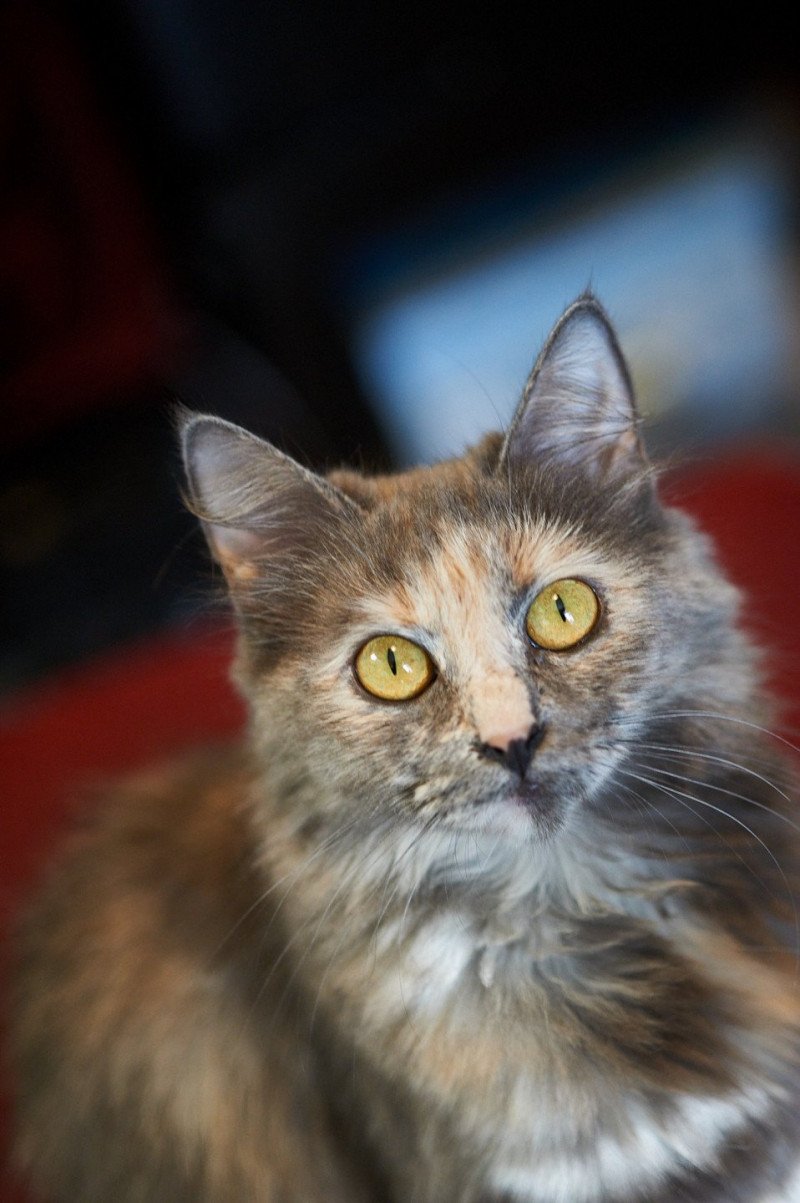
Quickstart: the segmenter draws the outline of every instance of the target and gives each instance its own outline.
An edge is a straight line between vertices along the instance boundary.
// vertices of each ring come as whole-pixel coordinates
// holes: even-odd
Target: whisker
[[[676,752],[686,757],[692,755],[699,756],[703,754],[719,754],[719,744],[710,746],[695,742],[678,743],[674,742],[670,743],[651,741],[649,746]],[[768,766],[773,769],[778,766],[774,755],[759,756],[749,753],[738,753],[740,758],[735,762],[735,766],[745,769],[749,766]],[[638,723],[635,736],[617,734],[606,740],[600,740],[601,745],[623,745],[627,747],[636,747],[641,746],[642,736]],[[787,775],[791,774],[787,767]]]
[[[699,710],[688,709],[682,710],[655,712],[654,717],[665,718],[700,718],[716,720],[742,725],[770,737],[796,753],[800,753],[800,748],[787,738],[768,728],[741,717],[708,710]]]
[[[741,801],[760,809],[800,832],[800,825],[788,816],[773,808],[748,796],[729,789],[712,782],[692,777],[650,765],[641,765],[650,771],[690,784],[712,789],[717,792]]]
[[[794,939],[794,977],[796,981],[800,970],[800,917],[798,913],[797,901],[783,868],[771,850],[762,839],[745,824],[734,815],[720,808],[714,806],[706,800],[697,798],[693,795],[687,795],[700,804],[716,810],[741,826],[758,841],[774,864],[781,878],[791,908]],[[687,796],[681,791],[676,791],[671,787],[665,787],[668,792],[676,796],[676,800],[680,801]],[[768,893],[774,897],[768,887],[764,886]],[[649,782],[658,788],[658,782]],[[754,801],[745,797],[745,801]]]
[[[666,757],[667,753],[676,754],[685,757],[694,757],[698,759],[736,769],[760,781],[778,794],[787,802],[791,804],[795,801],[773,781],[754,770],[738,762],[728,758],[705,752],[700,752],[690,748],[684,748],[664,744],[642,741],[637,741],[636,746],[640,749],[646,750],[652,755]]]
[[[683,844],[688,854],[692,852],[685,834],[650,800],[637,791],[621,782],[615,781],[615,787],[624,791],[646,806],[648,810],[653,811],[661,822],[665,822]],[[618,771],[616,766],[612,770],[612,778]],[[662,853],[663,860],[668,861],[667,853]]]
[[[621,768],[623,773],[659,790],[681,802],[696,814],[685,800],[689,800],[712,810],[738,825],[752,837],[763,849],[774,865],[782,881],[793,913],[796,957],[800,957],[800,924],[795,897],[785,873],[782,867],[772,851],[756,832],[736,816],[716,805],[696,796],[641,776]],[[776,897],[768,886],[713,825],[709,824],[712,828],[771,897]]]

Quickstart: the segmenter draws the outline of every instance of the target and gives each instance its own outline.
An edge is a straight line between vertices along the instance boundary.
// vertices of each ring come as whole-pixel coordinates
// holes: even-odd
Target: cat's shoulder
[[[158,938],[158,932],[194,929],[212,943],[249,895],[252,873],[251,840],[246,811],[254,775],[246,753],[237,746],[212,748],[190,753],[94,790],[84,805],[34,904],[24,912],[20,923],[26,948],[57,943],[64,949],[86,946],[85,941],[127,949]]]

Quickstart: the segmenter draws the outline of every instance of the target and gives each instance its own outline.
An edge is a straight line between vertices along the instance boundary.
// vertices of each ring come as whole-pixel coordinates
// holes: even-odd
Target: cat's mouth
[[[481,820],[486,829],[503,831],[513,838],[524,838],[525,831],[538,836],[552,836],[561,827],[565,817],[566,808],[561,798],[542,781],[524,778],[510,783],[494,794],[490,802],[482,804],[479,810]]]
[[[543,792],[538,783],[526,780],[522,780],[511,787],[507,794],[507,801],[511,804],[537,814],[541,808],[543,797]]]

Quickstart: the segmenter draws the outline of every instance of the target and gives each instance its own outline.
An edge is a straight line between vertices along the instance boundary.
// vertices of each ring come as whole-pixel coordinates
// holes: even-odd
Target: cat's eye
[[[590,634],[597,622],[600,612],[599,600],[589,585],[580,580],[567,578],[556,581],[542,590],[534,599],[527,612],[526,625],[527,634],[536,645],[547,650],[560,651],[574,647]]]
[[[404,701],[414,698],[430,685],[435,676],[435,668],[426,651],[419,645],[401,636],[395,635],[380,635],[372,638],[360,649],[355,661],[355,673],[360,683],[368,692],[381,699],[393,701]]]

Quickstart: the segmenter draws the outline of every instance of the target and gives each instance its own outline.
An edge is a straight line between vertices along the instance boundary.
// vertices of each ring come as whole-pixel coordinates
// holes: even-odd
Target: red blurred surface
[[[713,460],[698,462],[668,478],[661,492],[668,500],[695,515],[703,529],[713,536],[722,566],[745,593],[742,622],[767,652],[766,664],[772,689],[782,699],[782,734],[800,744],[800,594],[800,447],[764,445],[744,447]]]
[[[160,638],[66,673],[10,704],[0,716],[0,755],[4,801],[0,817],[0,840],[4,861],[0,906],[7,921],[41,869],[82,785],[123,772],[206,740],[228,736],[241,727],[244,713],[226,678],[231,645],[230,633],[211,626],[191,635]],[[800,456],[763,448],[743,451],[714,462],[700,463],[666,481],[665,494],[696,515],[716,540],[721,560],[732,577],[749,592],[743,618],[756,634],[775,649],[770,661],[775,686],[786,701],[786,726],[800,728],[800,588],[797,549],[800,544]],[[23,1203],[29,1197],[10,1184],[0,1195],[1,1203]]]
[[[28,692],[0,712],[0,779],[3,783],[3,805],[0,814],[0,847],[2,851],[2,876],[0,880],[0,927],[4,927],[43,867],[57,837],[80,800],[83,787],[205,742],[231,736],[243,725],[243,707],[227,679],[232,647],[231,631],[209,625],[188,635],[160,637],[67,672],[41,687]],[[0,1182],[0,1203],[24,1203],[30,1197],[15,1184]],[[0,1096],[0,1168],[8,1115],[7,1101]]]

